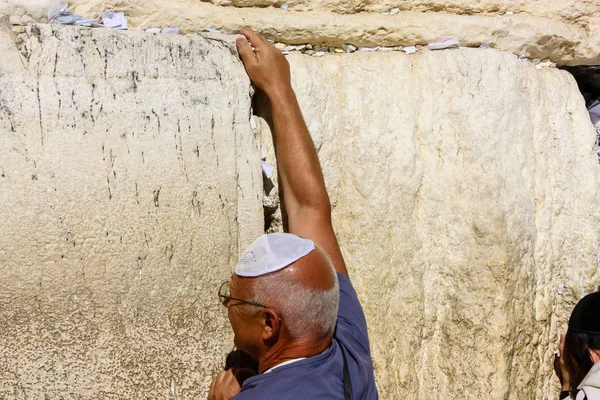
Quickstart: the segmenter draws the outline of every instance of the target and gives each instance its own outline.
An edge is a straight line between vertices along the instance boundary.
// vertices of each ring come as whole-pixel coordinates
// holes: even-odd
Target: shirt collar
[[[264,372],[264,374],[268,373],[272,371],[277,368],[287,365],[306,359],[306,357],[300,357],[302,358],[297,358],[288,360],[276,365],[269,369]]]

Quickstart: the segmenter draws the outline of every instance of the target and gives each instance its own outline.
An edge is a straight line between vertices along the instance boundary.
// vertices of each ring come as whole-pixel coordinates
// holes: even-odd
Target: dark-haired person
[[[555,358],[555,369],[562,386],[560,399],[595,400],[600,400],[600,292],[596,292],[583,297],[575,307],[571,315],[566,335],[561,335],[560,348],[560,357]]]

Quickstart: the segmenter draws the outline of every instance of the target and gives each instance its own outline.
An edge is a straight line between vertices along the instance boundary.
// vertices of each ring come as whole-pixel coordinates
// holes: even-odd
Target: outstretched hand
[[[290,77],[290,69],[289,64],[282,52],[277,49],[268,42],[263,36],[252,30],[248,29],[241,29],[240,32],[243,36],[238,37],[236,40],[238,50],[243,63],[250,78],[259,89],[260,89],[270,98],[277,96],[283,91],[287,91],[291,88]],[[254,51],[248,41],[248,39],[252,44]]]

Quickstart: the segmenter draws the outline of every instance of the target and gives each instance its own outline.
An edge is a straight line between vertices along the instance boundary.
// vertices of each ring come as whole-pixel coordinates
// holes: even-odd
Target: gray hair
[[[328,256],[321,250],[317,249],[327,261],[329,267],[326,273],[331,273],[335,283],[332,288],[324,290],[316,290],[290,278],[289,274],[274,273],[261,276],[257,278],[253,286],[252,295],[253,301],[272,307],[280,316],[291,336],[295,339],[320,338],[332,335],[336,327],[339,303],[339,284],[336,272]]]

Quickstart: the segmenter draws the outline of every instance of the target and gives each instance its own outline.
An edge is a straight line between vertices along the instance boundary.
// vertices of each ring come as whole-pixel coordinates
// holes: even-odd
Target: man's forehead
[[[231,276],[230,281],[230,290],[233,294],[234,292],[237,293],[246,291],[251,285],[251,279],[245,278],[239,276],[235,273],[234,272]]]

